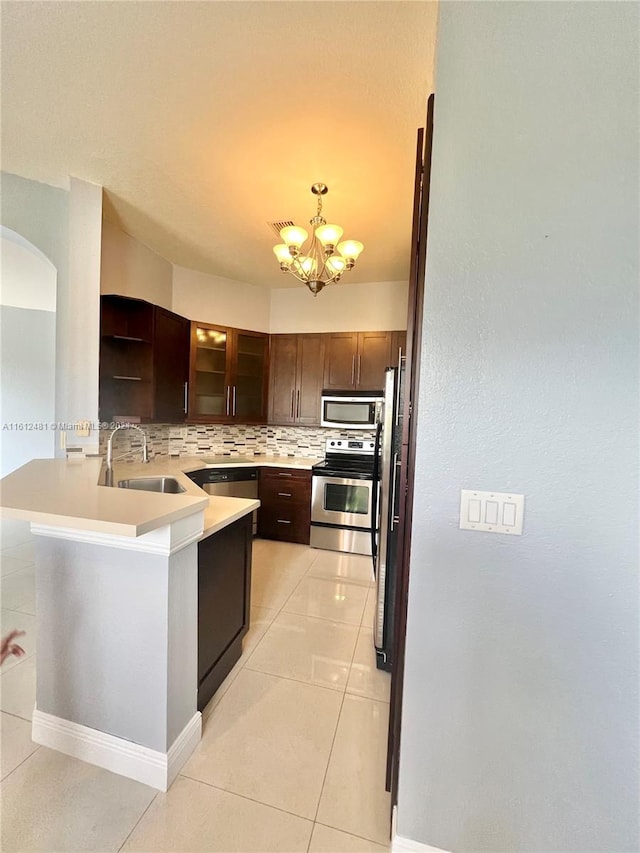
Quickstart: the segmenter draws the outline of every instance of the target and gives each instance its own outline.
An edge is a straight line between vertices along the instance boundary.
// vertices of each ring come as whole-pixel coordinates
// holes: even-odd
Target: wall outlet
[[[75,430],[76,436],[81,437],[89,437],[91,429],[91,422],[85,420],[83,421],[78,421],[76,425]]]
[[[513,535],[521,535],[523,529],[524,495],[511,493],[485,492],[470,490],[461,490],[460,519],[460,528],[480,531]]]

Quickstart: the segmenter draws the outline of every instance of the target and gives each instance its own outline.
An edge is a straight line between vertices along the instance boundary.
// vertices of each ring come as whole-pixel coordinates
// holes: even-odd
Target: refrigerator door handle
[[[393,474],[392,463],[393,428],[394,420],[393,404],[395,399],[395,384],[398,380],[398,371],[394,368],[390,368],[386,371],[385,386],[385,404],[383,414],[383,424],[381,440],[380,503],[380,520],[376,567],[376,608],[374,622],[374,643],[377,649],[383,649],[385,630],[385,613],[387,597],[387,557],[388,535],[390,531],[390,516],[391,478]]]
[[[397,486],[398,482],[401,465],[401,461],[398,457],[398,452],[394,453],[393,470],[392,497],[391,496],[390,529],[393,531],[400,520],[399,515],[396,511]]]
[[[379,457],[382,423],[379,419],[376,426],[376,432],[374,446],[373,471],[373,478],[371,496],[371,546],[374,578],[376,577],[377,567],[377,548],[376,537],[378,518],[378,484],[380,477]]]
[[[400,411],[401,394],[402,372],[402,366],[401,349],[399,349],[400,358],[397,376],[396,387],[395,414],[395,426],[398,427],[400,423],[401,412]]]

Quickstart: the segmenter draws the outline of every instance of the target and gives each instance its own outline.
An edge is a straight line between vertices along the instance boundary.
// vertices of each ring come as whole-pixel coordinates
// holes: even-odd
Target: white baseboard
[[[400,836],[394,834],[391,844],[391,853],[450,853],[441,848],[437,848],[417,841]]]
[[[160,790],[166,791],[173,782],[195,749],[201,739],[202,733],[202,714],[198,710],[174,741],[168,752],[168,756],[166,780],[166,787]]]
[[[186,761],[201,739],[202,720],[200,712],[196,712],[166,753],[154,750],[132,742],[40,711],[36,708],[33,713],[32,732],[33,741],[108,770],[143,783],[165,792],[176,777]]]

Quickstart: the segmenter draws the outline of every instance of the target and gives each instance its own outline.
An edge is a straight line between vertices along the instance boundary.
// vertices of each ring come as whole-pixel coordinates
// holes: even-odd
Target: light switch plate
[[[466,490],[461,490],[460,519],[460,528],[465,529],[512,535],[521,535],[523,528],[524,502],[524,495],[519,494]]]

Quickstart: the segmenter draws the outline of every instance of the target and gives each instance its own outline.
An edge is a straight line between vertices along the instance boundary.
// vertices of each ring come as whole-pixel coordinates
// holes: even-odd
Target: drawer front
[[[280,482],[288,480],[311,482],[311,471],[306,469],[284,468],[272,468],[263,467],[261,470],[261,480]]]
[[[311,483],[297,479],[288,479],[276,480],[270,478],[261,480],[259,492],[262,505],[283,507],[293,504],[299,506],[310,505],[311,497]]]
[[[260,508],[258,524],[258,535],[264,538],[300,543],[309,545],[310,537],[310,511],[292,506],[281,508],[264,507]]]

